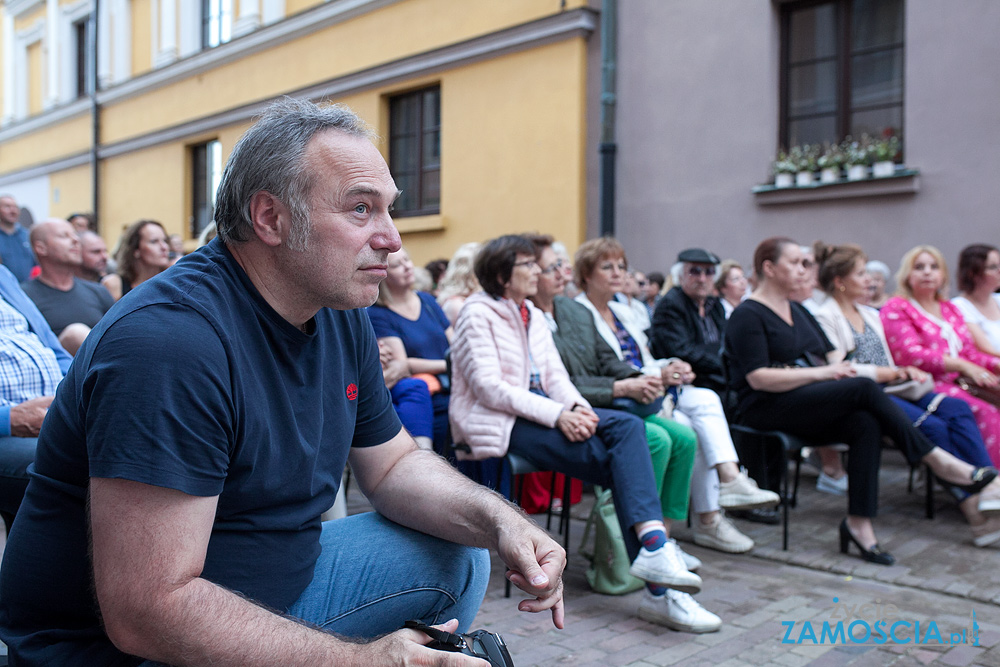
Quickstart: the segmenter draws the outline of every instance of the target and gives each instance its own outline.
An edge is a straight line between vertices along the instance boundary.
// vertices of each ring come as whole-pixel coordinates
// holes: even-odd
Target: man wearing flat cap
[[[683,264],[680,281],[660,299],[653,313],[649,347],[656,358],[680,358],[689,363],[696,374],[695,385],[721,392],[726,387],[721,358],[722,342],[726,320],[723,308],[718,298],[713,295],[713,286],[719,258],[712,253],[700,248],[682,250],[677,259]]]

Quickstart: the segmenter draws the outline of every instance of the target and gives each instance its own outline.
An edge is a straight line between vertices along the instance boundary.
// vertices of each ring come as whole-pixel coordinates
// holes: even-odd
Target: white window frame
[[[81,0],[71,5],[64,5],[60,8],[59,25],[59,39],[64,48],[60,48],[59,61],[59,101],[65,103],[77,99],[76,90],[76,66],[75,57],[78,49],[69,47],[75,44],[74,24],[90,16],[92,21],[97,19],[94,15],[94,0]],[[88,82],[88,88],[92,85],[93,74],[90,70],[92,62],[86,63]],[[90,26],[88,41],[93,37],[93,26]]]

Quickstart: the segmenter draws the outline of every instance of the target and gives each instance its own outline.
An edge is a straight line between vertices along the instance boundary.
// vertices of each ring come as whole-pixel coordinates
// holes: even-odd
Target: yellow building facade
[[[0,74],[0,192],[10,192],[38,218],[96,209],[101,232],[112,246],[125,226],[140,218],[153,218],[193,246],[200,227],[208,220],[220,167],[256,113],[282,95],[348,104],[370,124],[401,188],[421,191],[395,219],[415,262],[449,256],[460,244],[514,232],[542,230],[576,247],[586,234],[586,139],[589,36],[597,29],[597,15],[586,0],[62,0],[7,0],[0,11]]]

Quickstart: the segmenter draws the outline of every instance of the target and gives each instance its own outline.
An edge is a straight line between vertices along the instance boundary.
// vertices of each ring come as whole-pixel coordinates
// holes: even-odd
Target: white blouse
[[[970,301],[964,297],[960,296],[952,299],[952,303],[959,309],[966,323],[973,323],[979,325],[986,334],[991,344],[995,349],[1000,350],[1000,320],[990,320]],[[1000,294],[993,294],[992,297],[1000,306]]]

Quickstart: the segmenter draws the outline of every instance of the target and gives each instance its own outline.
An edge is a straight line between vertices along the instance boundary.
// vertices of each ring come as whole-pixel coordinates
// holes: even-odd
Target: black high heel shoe
[[[971,495],[978,493],[995,479],[998,474],[998,470],[992,466],[979,467],[974,469],[970,477],[970,483],[962,485],[953,485],[957,488]]]
[[[881,550],[878,544],[874,545],[870,550],[863,547],[858,541],[848,527],[846,517],[840,525],[839,531],[840,535],[840,552],[844,554],[849,554],[849,542],[857,546],[860,553],[860,557],[867,562],[883,565],[891,565],[895,563],[895,558],[889,553]]]

